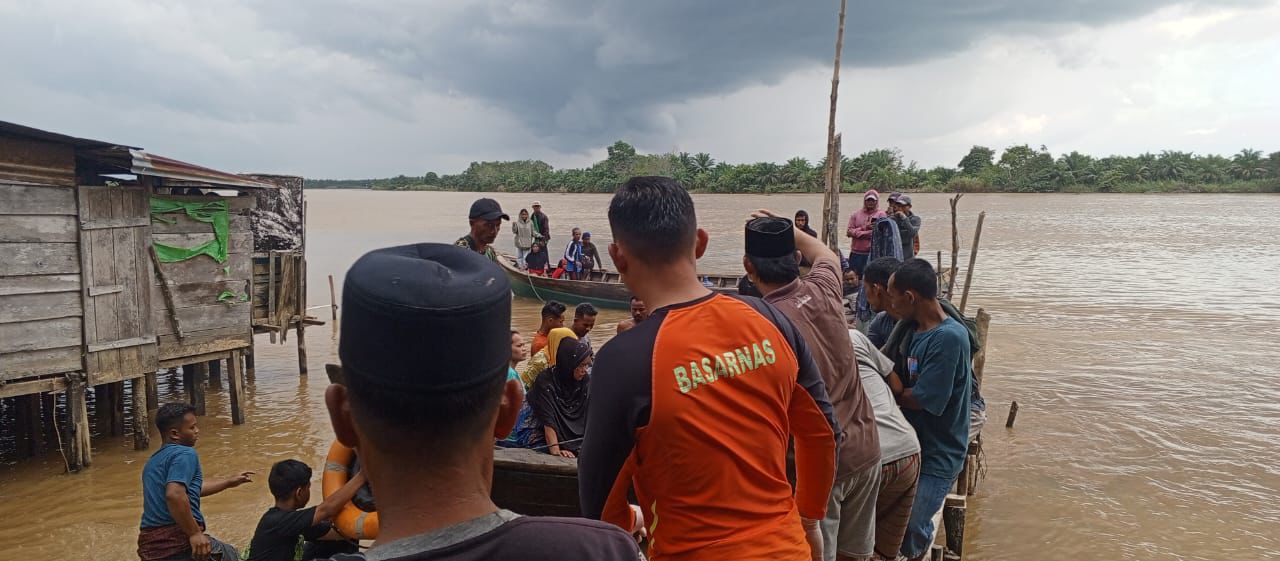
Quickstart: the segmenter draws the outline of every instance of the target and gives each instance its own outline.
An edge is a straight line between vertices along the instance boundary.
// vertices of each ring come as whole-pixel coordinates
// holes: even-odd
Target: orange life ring
[[[349,501],[333,520],[333,525],[343,536],[354,539],[376,539],[379,531],[378,512],[365,512]],[[322,480],[323,495],[327,498],[345,485],[351,477],[350,468],[355,458],[355,451],[335,440],[331,446],[327,455]]]

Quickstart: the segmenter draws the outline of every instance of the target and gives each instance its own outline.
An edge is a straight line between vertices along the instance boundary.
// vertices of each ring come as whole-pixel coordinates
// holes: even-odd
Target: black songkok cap
[[[505,375],[510,356],[511,295],[508,278],[496,263],[468,249],[446,244],[424,243],[374,250],[361,257],[348,271],[343,288],[343,310],[339,351],[348,384],[355,381],[388,389],[417,393],[443,393],[468,389]]]
[[[746,224],[745,238],[746,252],[749,256],[764,258],[774,258],[793,254],[796,249],[792,222],[786,218],[774,217],[762,217],[753,219]]]

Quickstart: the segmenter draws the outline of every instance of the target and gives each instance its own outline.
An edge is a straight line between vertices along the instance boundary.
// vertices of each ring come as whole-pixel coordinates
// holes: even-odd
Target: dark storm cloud
[[[774,83],[792,70],[831,64],[838,2],[755,0],[708,2],[679,0],[590,2],[586,1],[447,3],[429,9],[418,5],[331,1],[292,7],[274,1],[260,7],[301,41],[370,61],[431,90],[478,99],[507,111],[562,151],[599,146],[625,133],[670,133],[658,107],[704,95],[727,94],[749,85]],[[956,53],[988,34],[1049,34],[1082,25],[1093,26],[1131,19],[1176,2],[1156,0],[1023,0],[878,2],[853,0],[848,6],[844,60],[848,67],[896,66]],[[1229,0],[1210,4],[1256,4],[1247,0]]]

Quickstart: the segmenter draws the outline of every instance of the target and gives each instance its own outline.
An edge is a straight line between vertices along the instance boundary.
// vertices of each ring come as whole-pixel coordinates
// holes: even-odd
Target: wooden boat
[[[496,448],[494,454],[494,468],[491,498],[497,506],[525,515],[581,517],[577,476],[577,460],[528,449]]]
[[[517,267],[513,256],[503,255],[497,260],[510,278],[513,292],[517,295],[542,301],[555,300],[572,305],[588,302],[598,307],[620,309],[629,309],[631,294],[616,271],[593,271],[583,280],[556,279],[549,277],[530,275]],[[736,294],[741,275],[727,275],[708,274],[699,276],[709,288],[717,292]]]

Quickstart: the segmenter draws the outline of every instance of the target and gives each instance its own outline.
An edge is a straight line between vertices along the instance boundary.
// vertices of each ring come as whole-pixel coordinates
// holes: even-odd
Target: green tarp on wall
[[[169,213],[184,212],[194,220],[211,224],[214,238],[198,246],[189,248],[176,247],[153,242],[157,255],[161,262],[179,262],[201,255],[207,255],[222,264],[228,257],[229,217],[229,207],[227,201],[219,199],[213,199],[206,201],[183,201],[151,197],[150,202],[152,220],[170,224],[174,224],[177,220],[163,216]]]

